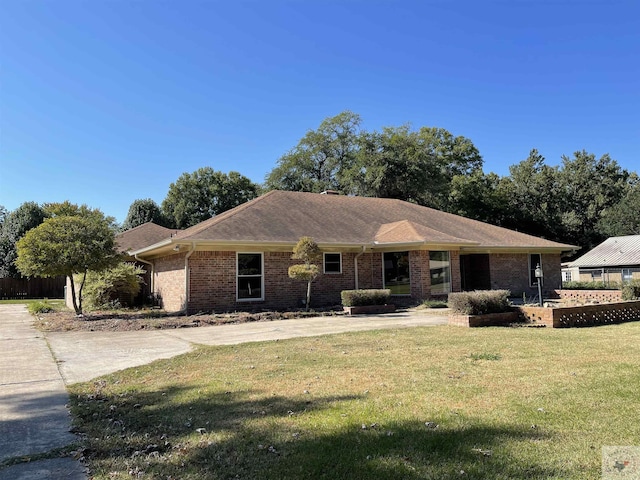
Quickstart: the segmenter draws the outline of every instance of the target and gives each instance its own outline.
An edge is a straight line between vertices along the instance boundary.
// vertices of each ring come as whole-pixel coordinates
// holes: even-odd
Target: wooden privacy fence
[[[25,278],[0,278],[0,299],[23,299],[46,298],[64,298],[64,288],[66,283],[65,276],[60,277],[23,279]]]

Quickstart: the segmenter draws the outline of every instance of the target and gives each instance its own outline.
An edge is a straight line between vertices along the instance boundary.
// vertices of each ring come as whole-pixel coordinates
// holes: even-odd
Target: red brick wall
[[[190,288],[189,313],[204,311],[254,310],[259,309],[275,310],[302,307],[306,296],[307,283],[290,279],[288,275],[288,267],[298,262],[291,259],[291,252],[264,252],[264,300],[256,301],[236,301],[236,252],[214,252],[204,251],[195,253],[189,258],[190,274]],[[340,291],[354,288],[354,261],[355,253],[342,253],[342,274],[320,274],[312,284],[311,295],[311,307],[318,307],[340,305]],[[359,268],[366,276],[375,281],[375,273],[371,268],[374,263],[363,255],[359,260]],[[322,273],[323,266],[319,265]]]
[[[154,273],[155,278],[154,283],[155,292],[161,297],[161,304],[164,309],[169,312],[175,312],[184,310],[186,301],[185,294],[185,288],[186,282],[185,278],[184,259],[186,254],[175,254],[155,260]]]
[[[236,252],[195,251],[189,258],[189,312],[270,309],[287,309],[301,307],[306,296],[306,283],[288,278],[288,267],[294,263],[289,252],[264,252],[264,301],[236,301]],[[155,289],[162,299],[162,304],[166,311],[180,311],[186,307],[185,286],[186,282],[184,264],[185,254],[181,253],[155,260]],[[528,286],[528,254],[491,254],[490,259],[492,288],[507,288],[518,295],[524,292],[531,295],[536,290]],[[312,307],[340,305],[340,291],[355,288],[355,277],[354,260],[358,253],[342,253],[342,274],[321,274],[312,284]],[[412,298],[416,300],[429,299],[430,293],[429,251],[411,251],[409,256],[412,281]],[[380,252],[362,254],[358,258],[359,288],[383,288],[382,256]],[[545,290],[551,290],[560,284],[560,255],[543,255],[542,259],[545,272]],[[461,285],[459,252],[453,250],[450,254],[452,291],[460,291]]]
[[[524,293],[531,295],[537,294],[537,287],[531,287],[529,284],[529,254],[490,254],[490,272],[492,289],[505,289],[510,290],[512,294],[518,296]],[[542,254],[542,266],[544,274],[543,292],[548,295],[561,285],[561,263],[559,254]]]

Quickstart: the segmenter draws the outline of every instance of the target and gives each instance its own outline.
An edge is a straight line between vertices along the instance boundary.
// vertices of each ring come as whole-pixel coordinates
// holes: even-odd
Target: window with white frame
[[[263,253],[237,253],[237,299],[246,301],[253,300],[263,300],[263,287],[264,283],[263,266]]]
[[[341,253],[324,253],[324,274],[338,274],[342,273]]]

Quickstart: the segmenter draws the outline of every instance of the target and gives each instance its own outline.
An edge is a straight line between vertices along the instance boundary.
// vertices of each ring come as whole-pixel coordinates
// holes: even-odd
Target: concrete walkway
[[[333,316],[166,330],[123,332],[54,332],[44,335],[33,327],[33,318],[23,305],[0,305],[0,457],[0,461],[11,458],[41,454],[72,444],[77,439],[69,431],[71,424],[66,405],[69,399],[64,385],[85,381],[126,368],[146,364],[158,359],[168,358],[190,351],[196,344],[223,345],[321,335],[354,331],[403,328],[447,324],[447,317],[407,312],[370,316]],[[58,479],[83,480],[87,477],[80,463],[68,457],[34,461],[0,469],[0,480],[33,480]]]
[[[75,441],[76,437],[69,432],[71,422],[67,408],[68,396],[63,381],[44,337],[33,326],[33,319],[24,305],[0,305],[0,384],[0,462],[15,457],[27,457],[48,452],[53,449],[67,446]],[[0,479],[22,480],[45,479],[87,479],[79,462],[67,457],[26,463],[0,469]]]

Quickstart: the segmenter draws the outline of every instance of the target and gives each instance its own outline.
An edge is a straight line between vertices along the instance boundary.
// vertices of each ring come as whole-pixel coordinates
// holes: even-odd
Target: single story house
[[[291,259],[292,249],[302,236],[311,236],[323,252],[321,273],[313,284],[311,306],[316,307],[340,304],[340,291],[351,289],[389,288],[398,299],[415,301],[444,296],[453,291],[481,289],[509,289],[514,295],[533,295],[538,291],[534,270],[539,263],[544,270],[544,289],[555,289],[561,285],[561,255],[579,247],[551,241],[395,199],[344,196],[332,192],[320,194],[303,192],[271,191],[253,200],[159,241],[128,253],[152,268],[153,292],[160,297],[165,310],[186,312],[273,309],[289,309],[303,306],[307,284],[288,278],[288,267],[297,262]]]
[[[640,235],[611,237],[589,251],[576,260],[563,265],[563,281],[574,281],[616,283],[628,282],[634,279],[640,279]]]

